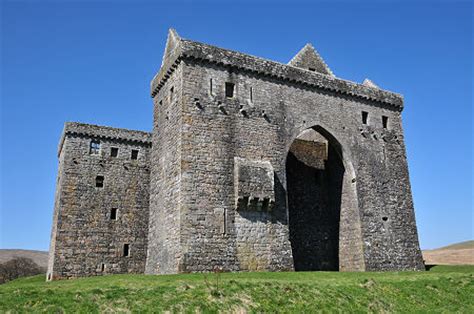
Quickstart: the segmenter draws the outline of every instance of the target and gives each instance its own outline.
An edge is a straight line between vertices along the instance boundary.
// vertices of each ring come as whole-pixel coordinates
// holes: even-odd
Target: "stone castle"
[[[95,275],[123,273],[161,274],[212,271],[218,268],[224,271],[259,271],[324,270],[345,271],[420,270],[424,268],[417,235],[401,118],[403,99],[401,95],[383,90],[367,79],[361,84],[337,78],[309,43],[287,65],[181,38],[170,29],[160,71],[151,81],[151,95],[155,104],[152,133],[77,123],[66,123],[59,145],[59,166],[47,280]]]

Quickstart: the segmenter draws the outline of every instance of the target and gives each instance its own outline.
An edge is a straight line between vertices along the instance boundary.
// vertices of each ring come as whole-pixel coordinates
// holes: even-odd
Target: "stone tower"
[[[170,30],[161,68],[151,83],[151,92],[154,102],[153,148],[151,156],[150,217],[146,274],[209,271],[217,267],[228,271],[277,270],[342,270],[347,271],[424,269],[419,247],[409,180],[401,119],[403,100],[401,95],[382,90],[367,79],[362,85],[337,78],[312,46],[307,44],[287,65],[180,38],[174,30]]]
[[[368,79],[359,84],[337,78],[309,43],[287,64],[272,61],[180,38],[174,30],[170,30],[160,71],[151,82],[151,94],[154,104],[153,133],[74,123],[66,123],[59,149],[59,169],[48,273],[49,279],[116,273],[146,273],[150,274],[209,271],[219,268],[225,271],[264,271],[321,270],[358,271],[373,270],[420,270],[424,268],[418,241],[405,149],[401,118],[403,99],[401,95],[381,89]]]

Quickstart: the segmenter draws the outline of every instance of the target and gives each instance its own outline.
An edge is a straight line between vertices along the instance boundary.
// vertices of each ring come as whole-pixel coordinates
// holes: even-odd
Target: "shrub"
[[[35,275],[40,274],[45,272],[45,269],[36,264],[32,259],[23,257],[16,257],[0,265],[0,284],[13,280],[17,278]]]

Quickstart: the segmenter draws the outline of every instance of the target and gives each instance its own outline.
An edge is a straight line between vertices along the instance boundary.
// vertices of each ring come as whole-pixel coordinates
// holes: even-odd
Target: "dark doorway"
[[[290,239],[294,261],[295,271],[339,271],[339,228],[341,208],[341,199],[344,175],[344,168],[340,152],[337,147],[332,144],[324,136],[312,129],[303,132],[293,143],[287,157],[286,166],[289,218]]]

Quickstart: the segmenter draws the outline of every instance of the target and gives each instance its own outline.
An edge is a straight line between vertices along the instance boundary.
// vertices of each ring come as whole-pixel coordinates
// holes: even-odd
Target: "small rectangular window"
[[[118,155],[118,148],[114,147],[111,147],[111,154],[110,152],[111,157],[117,157]]]
[[[234,96],[234,88],[235,84],[227,82],[225,84],[225,94],[227,98],[233,98]]]
[[[171,87],[170,90],[170,96],[169,94],[170,103],[172,103],[174,99],[174,87]]]
[[[138,159],[138,155],[139,151],[137,150],[132,150],[131,153],[131,158],[132,160],[136,160]]]
[[[367,125],[368,117],[368,112],[362,111],[362,123],[365,125]]]
[[[384,129],[387,129],[388,127],[388,117],[386,116],[382,116],[382,124]]]
[[[210,78],[209,83],[209,94],[212,95],[213,91],[213,82],[212,78]]]
[[[112,208],[110,212],[110,220],[116,220],[117,218],[117,208]]]
[[[104,272],[106,267],[104,263],[102,263],[101,266],[101,272]]]
[[[99,154],[100,150],[100,142],[97,140],[92,140],[90,143],[90,154],[95,155]]]
[[[104,184],[104,176],[96,176],[96,187],[103,188]]]
[[[129,244],[124,244],[123,249],[123,255],[124,257],[128,257],[130,252],[129,251]]]
[[[314,72],[317,70],[315,68],[309,67],[309,70]]]

